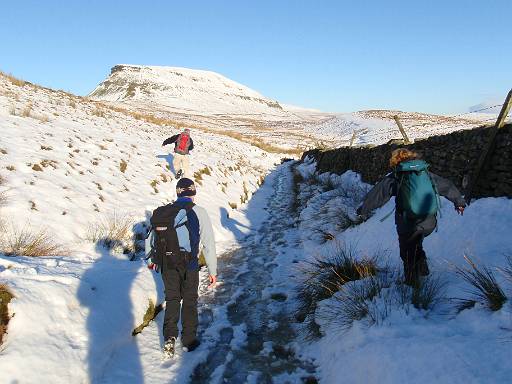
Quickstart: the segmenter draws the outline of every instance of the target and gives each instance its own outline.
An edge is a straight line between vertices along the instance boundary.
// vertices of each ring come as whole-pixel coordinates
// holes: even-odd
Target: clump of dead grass
[[[107,249],[129,253],[134,251],[134,238],[133,231],[134,221],[131,216],[115,212],[111,214],[100,218],[97,222],[90,224],[86,233],[85,238],[87,240],[95,243]]]
[[[4,337],[7,332],[7,328],[10,318],[8,307],[9,303],[14,297],[14,296],[5,284],[0,284],[0,346],[3,342]]]
[[[0,252],[8,256],[26,256],[30,257],[53,256],[62,256],[68,253],[68,250],[60,244],[54,241],[54,236],[49,234],[46,230],[35,231],[29,227],[25,227],[20,229],[12,225],[9,227],[5,225],[3,233],[0,238]]]

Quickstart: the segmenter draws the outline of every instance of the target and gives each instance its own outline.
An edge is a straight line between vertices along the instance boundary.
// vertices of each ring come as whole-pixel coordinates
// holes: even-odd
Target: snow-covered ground
[[[499,111],[494,108],[480,112],[470,112],[452,117],[448,116],[434,115],[396,111],[378,110],[339,114],[326,119],[321,122],[316,122],[305,126],[306,131],[324,140],[326,145],[344,146],[349,145],[353,138],[353,145],[365,145],[370,144],[374,145],[383,144],[392,139],[401,139],[402,136],[393,118],[394,115],[398,115],[409,138],[413,140],[432,136],[445,134],[460,130],[476,128],[482,125],[490,125],[496,121]]]
[[[279,119],[286,118],[288,114],[277,101],[272,100],[245,86],[214,72],[184,68],[173,67],[126,65],[118,65],[113,67],[110,76],[93,90],[90,95],[94,99],[109,101],[121,101],[130,103],[138,106],[158,104],[172,111],[204,115],[216,115],[221,114],[255,116],[263,115],[270,119],[274,118]]]
[[[27,84],[16,84],[0,74],[0,198],[3,242],[21,233],[46,233],[51,241],[62,246],[59,256],[32,257],[0,255],[0,283],[6,283],[16,296],[9,306],[12,315],[5,343],[0,347],[0,382],[103,383],[223,383],[315,383],[366,383],[498,383],[507,382],[512,372],[509,362],[512,321],[510,302],[493,314],[480,305],[456,314],[447,302],[426,312],[407,306],[392,306],[380,323],[369,328],[363,319],[344,331],[335,321],[328,322],[322,314],[339,305],[335,298],[321,301],[316,312],[323,337],[310,343],[301,337],[305,326],[294,317],[298,299],[293,295],[301,281],[300,263],[332,253],[338,246],[349,245],[360,255],[387,254],[389,266],[399,266],[398,244],[392,219],[379,222],[392,208],[392,200],[365,223],[343,230],[355,218],[354,209],[371,186],[362,183],[358,175],[349,171],[343,175],[314,175],[314,163],[278,165],[281,155],[269,153],[245,142],[202,130],[192,130],[196,147],[191,157],[193,176],[199,182],[197,202],[206,208],[213,221],[219,252],[219,284],[215,290],[207,290],[204,270],[200,287],[200,334],[203,343],[195,353],[179,353],[173,361],[161,362],[161,314],[135,337],[131,331],[141,323],[149,302],[163,302],[161,278],[146,268],[144,263],[119,249],[109,250],[91,239],[99,223],[116,219],[129,224],[129,233],[141,230],[151,210],[175,198],[175,182],[168,148],[160,147],[163,140],[178,131],[172,126],[164,126],[137,119],[134,106],[116,102],[115,107]],[[445,200],[438,230],[424,241],[432,273],[448,282],[445,297],[467,297],[466,286],[453,272],[454,265],[464,266],[464,254],[489,267],[505,266],[505,255],[512,253],[509,231],[512,215],[512,202],[507,199],[482,199],[474,202],[462,217],[456,216],[451,205]],[[369,111],[335,117],[323,128],[309,123],[320,118],[316,111],[290,110],[306,119],[275,120],[259,132],[282,143],[311,142],[328,137],[332,126],[331,145],[350,139],[354,129],[366,130],[356,143],[387,141],[393,111]],[[403,116],[404,127],[426,123],[419,136],[439,132],[429,126],[434,120],[441,131],[453,122],[429,115],[415,114]],[[207,115],[200,120],[237,125],[241,118]],[[302,174],[303,183],[295,187],[294,167]],[[498,281],[510,291],[511,287],[498,272]],[[387,305],[376,299],[374,306]]]
[[[128,220],[138,229],[153,209],[175,198],[175,182],[168,148],[160,146],[164,139],[177,132],[175,128],[151,124],[84,99],[26,84],[22,88],[0,75],[0,124],[2,135],[0,160],[1,190],[6,199],[0,211],[5,230],[1,240],[12,240],[15,234],[45,232],[52,241],[63,246],[63,256],[33,258],[0,256],[0,281],[8,285],[16,297],[9,306],[14,316],[10,321],[8,337],[2,347],[0,366],[2,381],[36,382],[42,380],[53,383],[100,382],[112,364],[117,364],[119,353],[139,347],[130,330],[142,322],[149,300],[157,301],[159,280],[139,261],[128,261],[129,256],[106,250],[89,239],[97,223],[109,221],[114,217]],[[197,203],[205,207],[212,218],[220,254],[231,247],[236,238],[234,231],[225,225],[228,215],[241,223],[240,232],[247,232],[245,216],[229,205],[244,209],[242,201],[251,197],[261,180],[279,161],[279,155],[270,154],[248,144],[229,138],[193,131],[195,147],[191,157],[191,172],[203,172],[190,176],[199,181]],[[143,363],[144,370],[126,369],[136,361],[127,360],[122,367],[131,382],[140,382],[136,376],[154,368]],[[157,352],[160,348],[157,333],[152,345]],[[162,377],[170,377],[166,369]]]
[[[327,322],[323,320],[339,303],[334,297],[321,302],[315,315],[324,337],[310,345],[309,352],[319,366],[319,375],[322,383],[501,383],[508,382],[512,372],[510,361],[510,342],[512,338],[512,307],[509,300],[500,311],[492,312],[480,305],[457,314],[448,300],[428,311],[415,309],[411,306],[387,305],[378,298],[371,304],[387,314],[380,324],[368,327],[365,320],[357,321],[346,331],[337,320]],[[490,198],[474,201],[467,209],[462,217],[457,215],[451,203],[443,198],[439,229],[426,239],[424,243],[432,275],[441,278],[446,284],[444,295],[445,299],[470,297],[467,291],[470,287],[455,273],[455,266],[468,267],[463,256],[468,256],[478,264],[490,267],[501,285],[510,296],[512,285],[498,269],[507,265],[506,256],[512,253],[512,242],[509,233],[512,216],[512,200],[504,198]],[[304,247],[304,258],[327,257],[340,246],[352,248],[359,257],[385,254],[386,262],[393,266],[401,266],[393,217],[380,222],[394,207],[393,199],[379,210],[366,222],[343,231],[338,228],[341,215],[336,215],[337,210],[354,217],[355,209],[370,186],[361,182],[358,174],[348,172],[340,176],[323,174],[319,179],[321,183],[303,184],[302,193],[309,197],[306,208],[302,210],[299,228]],[[306,163],[297,168],[306,179],[313,177],[314,163]],[[318,228],[333,235],[332,241],[320,239]]]

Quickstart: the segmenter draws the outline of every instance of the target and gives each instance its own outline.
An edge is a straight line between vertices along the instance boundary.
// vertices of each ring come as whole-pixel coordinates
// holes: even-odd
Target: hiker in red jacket
[[[176,178],[178,179],[184,176],[191,176],[189,173],[189,159],[188,157],[189,153],[194,147],[193,141],[190,135],[190,131],[187,127],[182,133],[174,135],[164,141],[162,145],[163,146],[174,143],[175,145],[174,149],[173,164],[174,169],[176,173]]]

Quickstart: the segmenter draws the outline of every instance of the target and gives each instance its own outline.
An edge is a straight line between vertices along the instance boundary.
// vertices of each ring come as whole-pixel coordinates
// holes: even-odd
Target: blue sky
[[[512,40],[510,32],[512,1],[436,1],[308,1],[224,0],[184,1],[72,1],[17,1],[3,2],[0,26],[0,69],[30,81],[82,95],[88,94],[109,72],[112,66],[118,63],[179,66],[216,71],[281,102],[330,111],[352,111],[366,109],[394,109],[448,114],[467,111],[470,106],[485,101],[501,101],[512,86]]]

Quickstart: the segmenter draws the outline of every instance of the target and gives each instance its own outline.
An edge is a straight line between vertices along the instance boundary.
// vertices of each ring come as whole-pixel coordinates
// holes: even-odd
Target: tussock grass
[[[96,223],[90,224],[85,237],[86,240],[93,242],[105,248],[117,251],[121,251],[126,254],[135,251],[133,230],[134,222],[133,218],[128,215],[119,214],[115,211],[113,214],[105,216],[97,221]]]
[[[445,285],[440,278],[430,276],[424,279],[415,287],[411,287],[403,283],[403,277],[399,272],[387,268],[381,269],[377,273],[346,285],[333,297],[334,301],[322,314],[322,319],[335,325],[343,331],[350,329],[355,321],[361,321],[366,327],[382,324],[394,310],[401,310],[408,314],[411,307],[428,312],[444,299],[444,291]]]
[[[241,203],[242,205],[249,201],[249,195],[250,193],[248,189],[245,180],[243,183],[243,193],[240,198]]]
[[[14,85],[17,86],[22,87],[27,84],[29,83],[25,81],[12,75],[13,74],[8,74],[1,71],[0,70],[0,75],[6,78]]]
[[[10,302],[14,296],[5,284],[0,284],[0,346],[3,342],[4,336],[7,332],[7,328],[10,318],[8,308]]]
[[[22,109],[21,114],[22,117],[31,117],[32,115],[32,111],[33,107],[32,103],[29,103]]]
[[[150,298],[148,307],[145,314],[144,314],[142,323],[135,328],[132,332],[132,336],[134,336],[142,332],[144,328],[148,326],[156,317],[163,309],[162,303],[155,306],[155,304]]]
[[[211,176],[211,171],[209,167],[207,166],[203,167],[205,168],[200,169],[194,173],[193,178],[194,176],[194,181],[200,185],[202,185],[203,177],[203,175]]]
[[[123,159],[122,159],[119,166],[121,172],[124,173],[125,173],[126,169],[127,169],[128,163]]]
[[[155,179],[154,179],[150,182],[150,186],[153,188],[154,192],[155,193],[159,193],[159,190],[157,188],[158,183],[159,185],[159,181]]]
[[[302,322],[306,321],[306,328],[307,336],[313,338],[319,335],[319,331],[318,326],[315,322],[314,315],[318,303],[323,300],[330,298],[344,286],[348,282],[362,279],[376,274],[378,270],[377,263],[378,257],[366,258],[358,260],[354,249],[340,246],[330,255],[326,257],[317,257],[300,267],[300,273],[303,277],[299,283],[296,293],[299,304],[296,313],[296,317],[298,321]]]
[[[507,265],[504,267],[499,269],[501,270],[507,280],[512,283],[512,255],[506,255]]]
[[[463,256],[469,266],[465,267],[456,267],[456,273],[469,284],[471,288],[466,292],[470,294],[470,298],[462,298],[456,299],[457,305],[457,310],[460,311],[474,307],[478,303],[482,304],[491,311],[496,311],[501,309],[507,300],[505,293],[497,281],[493,271],[489,268],[485,266],[478,266],[467,256]]]
[[[0,235],[0,252],[8,256],[27,256],[31,257],[50,256],[62,256],[68,253],[67,249],[53,240],[54,236],[47,233],[45,230],[35,231],[27,227],[20,229],[13,226],[10,227],[4,226],[4,230],[2,235]]]

